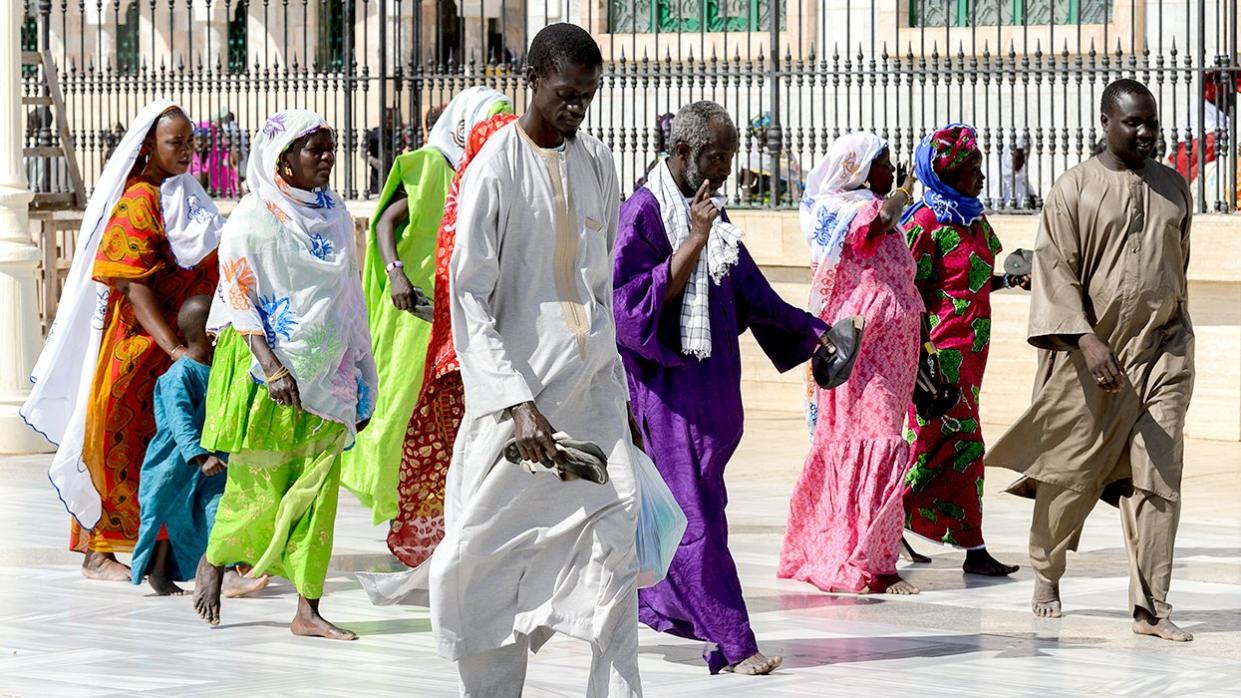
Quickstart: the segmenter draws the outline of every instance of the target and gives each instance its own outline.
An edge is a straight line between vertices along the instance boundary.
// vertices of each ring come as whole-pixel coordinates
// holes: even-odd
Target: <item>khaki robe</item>
[[[1187,307],[1187,275],[1192,204],[1187,184],[1174,170],[1150,160],[1141,172],[1110,170],[1095,157],[1064,174],[1056,183],[1044,207],[1035,252],[1028,341],[1040,349],[1032,405],[990,451],[987,465],[1009,468],[1024,474],[1008,491],[1032,497],[1037,483],[1049,483],[1084,494],[1100,495],[1113,504],[1128,484],[1174,503],[1179,499],[1183,452],[1183,425],[1194,382],[1194,335]],[[1098,387],[1082,356],[1065,336],[1094,332],[1115,351],[1124,374],[1120,393],[1110,394]]]

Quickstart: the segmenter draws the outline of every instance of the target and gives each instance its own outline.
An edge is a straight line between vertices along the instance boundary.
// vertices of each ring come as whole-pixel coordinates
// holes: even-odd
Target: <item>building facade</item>
[[[548,22],[571,21],[588,28],[599,42],[608,65],[586,127],[614,147],[623,184],[638,182],[664,146],[658,118],[695,99],[713,99],[729,108],[742,133],[742,151],[729,192],[738,206],[795,206],[804,177],[838,134],[869,129],[890,140],[895,159],[906,160],[926,130],[953,120],[978,126],[990,173],[986,197],[994,209],[1033,210],[1058,174],[1089,156],[1100,137],[1096,106],[1105,84],[1121,76],[1142,79],[1161,100],[1165,156],[1181,153],[1202,211],[1233,211],[1237,203],[1237,0],[472,0],[43,0],[24,0],[28,19],[21,36],[27,48],[47,47],[59,66],[76,149],[89,187],[129,116],[148,100],[163,95],[180,101],[200,123],[202,162],[243,165],[247,137],[271,111],[293,105],[317,109],[341,131],[336,187],[352,199],[374,196],[379,172],[395,153],[421,145],[427,113],[467,85],[490,84],[513,95],[521,109],[523,60],[531,37]],[[1214,171],[1191,153],[1209,140],[1219,162]],[[236,196],[244,188],[238,173],[233,183],[208,182],[223,197]],[[30,70],[25,90],[37,94],[42,77]],[[39,119],[30,115],[28,140],[39,141]]]

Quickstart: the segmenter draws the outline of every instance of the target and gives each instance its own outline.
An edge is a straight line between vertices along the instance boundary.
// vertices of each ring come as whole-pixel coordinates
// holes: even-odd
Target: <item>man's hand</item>
[[[633,412],[631,403],[627,403],[627,413],[632,442],[639,450],[645,452],[644,441],[637,424],[635,416]]]
[[[199,467],[204,476],[210,477],[226,471],[227,466],[225,462],[213,455],[207,455],[199,458]]]
[[[720,216],[720,211],[710,199],[710,181],[703,181],[690,205],[690,217],[691,239],[703,244],[709,237],[711,229],[714,223]]]
[[[825,350],[828,356],[832,356],[837,352],[837,348],[829,338],[827,332],[826,332],[818,337],[818,342]]]
[[[412,285],[402,268],[394,267],[389,273],[389,288],[394,306],[401,310],[412,312],[415,307],[417,299]]]
[[[1032,285],[1031,280],[1031,276],[1027,274],[1021,275],[1007,275],[1008,284],[1010,288],[1020,288],[1027,291],[1031,290]]]
[[[537,408],[533,401],[519,404],[509,409],[514,422],[515,443],[523,460],[541,463],[548,467],[564,463],[564,457],[557,449],[553,436],[555,430]]]
[[[1114,393],[1119,392],[1123,374],[1113,350],[1102,340],[1092,333],[1083,335],[1078,339],[1078,347],[1081,351],[1091,375],[1098,387],[1107,392]]]

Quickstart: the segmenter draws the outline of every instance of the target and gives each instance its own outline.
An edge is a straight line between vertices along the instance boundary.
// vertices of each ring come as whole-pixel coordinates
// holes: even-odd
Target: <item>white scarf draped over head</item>
[[[101,515],[100,497],[81,458],[87,405],[96,370],[109,294],[107,285],[94,281],[92,271],[101,239],[149,132],[166,111],[181,108],[169,100],[156,100],[140,110],[104,168],[84,212],[73,260],[45,345],[30,376],[32,390],[20,413],[29,425],[58,446],[48,476],[67,509],[85,529],[94,528]],[[185,174],[168,178],[161,186],[161,205],[166,235],[178,266],[192,269],[216,248],[223,220],[210,198],[195,178]]]
[[[241,335],[262,335],[296,382],[303,408],[322,418],[344,424],[353,435],[356,423],[371,417],[378,381],[373,359],[366,307],[361,288],[352,217],[337,194],[326,186],[310,191],[294,187],[278,172],[280,156],[298,139],[330,126],[317,113],[304,110],[286,110],[269,117],[254,140],[246,178],[251,190],[230,216],[220,243],[221,278],[207,323],[208,332],[218,333],[230,325]],[[255,359],[251,366],[251,377],[263,384],[267,377]]]
[[[799,214],[801,226],[808,243],[813,277],[809,311],[817,315],[822,310],[832,271],[840,260],[846,238],[854,219],[862,209],[876,201],[876,196],[865,186],[873,161],[888,148],[887,142],[875,135],[867,133],[850,133],[836,139],[829,147],[827,154],[808,177],[806,190],[801,201]]]
[[[718,286],[731,268],[738,262],[740,245],[743,235],[740,229],[722,219],[723,197],[717,197],[712,200],[721,210],[721,216],[714,222],[705,250],[700,256],[685,286],[680,317],[681,353],[701,359],[711,357],[712,342],[711,335],[708,278]],[[654,167],[644,187],[651,191],[659,205],[662,222],[674,253],[689,239],[691,222],[688,202],[676,182],[665,159]]]
[[[505,111],[511,113],[512,107],[509,98],[499,91],[483,86],[476,86],[461,91],[449,103],[432,128],[428,138],[428,144],[439,150],[450,163],[454,170],[458,167],[463,156],[468,137],[475,125],[496,114],[499,107],[498,102],[503,102],[506,107]]]

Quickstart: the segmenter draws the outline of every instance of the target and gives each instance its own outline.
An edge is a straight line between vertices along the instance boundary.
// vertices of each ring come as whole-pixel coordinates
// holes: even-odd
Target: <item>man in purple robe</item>
[[[738,146],[738,134],[726,110],[711,102],[698,102],[682,108],[672,123],[670,156],[652,170],[647,183],[622,205],[614,262],[614,309],[620,353],[628,374],[633,410],[646,448],[688,519],[688,527],[665,580],[639,592],[639,619],[658,631],[711,643],[705,657],[710,670],[765,675],[780,666],[781,658],[761,655],[751,628],[736,567],[728,549],[724,468],[740,442],[743,424],[739,335],[749,328],[778,370],[785,371],[806,361],[820,344],[828,346],[822,321],[778,298],[740,240],[741,233],[721,211],[722,200],[712,198],[729,175]]]

